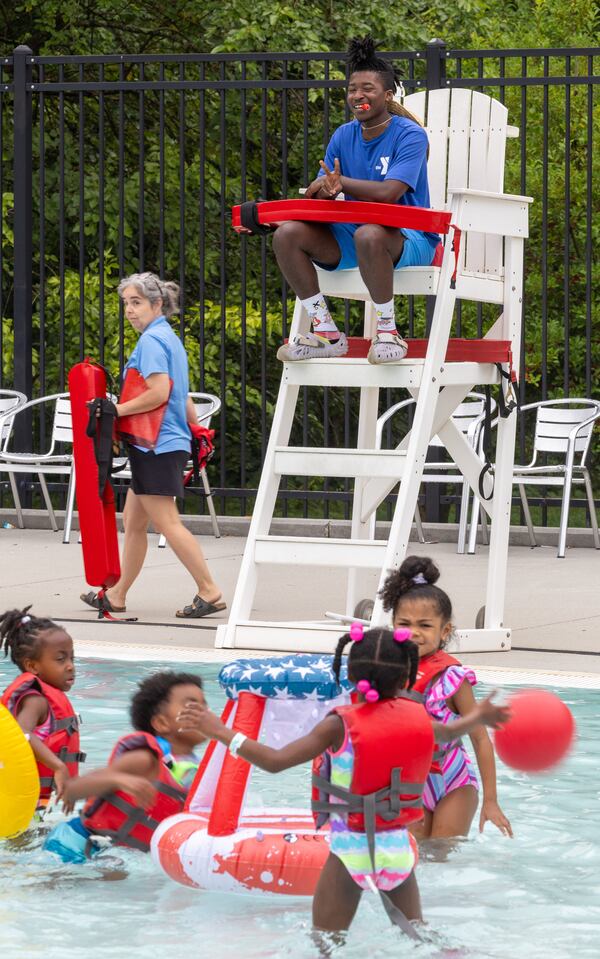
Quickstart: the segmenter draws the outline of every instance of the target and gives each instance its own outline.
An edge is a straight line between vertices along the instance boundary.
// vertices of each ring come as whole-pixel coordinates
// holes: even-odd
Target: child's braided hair
[[[381,699],[390,699],[397,695],[399,689],[412,687],[416,679],[419,659],[417,645],[409,640],[399,642],[394,639],[394,634],[390,629],[374,628],[363,631],[360,641],[353,641],[348,658],[348,677],[355,685],[361,680],[367,680],[372,688],[378,692]],[[344,648],[353,638],[349,632],[340,638],[334,655],[333,671],[339,685],[342,655]]]
[[[10,653],[11,658],[21,671],[25,671],[24,660],[35,659],[39,656],[44,640],[43,634],[53,630],[58,630],[62,628],[48,618],[40,618],[29,614],[30,605],[21,610],[9,610],[0,616],[0,649],[4,650],[5,657]]]

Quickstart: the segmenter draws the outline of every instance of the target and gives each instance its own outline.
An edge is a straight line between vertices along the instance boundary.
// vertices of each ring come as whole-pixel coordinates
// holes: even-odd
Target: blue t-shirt
[[[329,169],[333,169],[335,158],[339,160],[341,174],[352,179],[379,181],[390,179],[401,181],[407,185],[408,189],[397,202],[401,204],[429,208],[430,200],[427,173],[427,157],[428,139],[425,130],[415,122],[404,117],[393,115],[391,121],[380,135],[370,140],[365,140],[362,134],[362,125],[354,120],[339,127],[332,136],[325,155],[325,163]],[[425,231],[425,235],[435,247],[439,241],[438,234]],[[344,190],[345,199],[352,200],[356,199]],[[319,176],[325,175],[320,169]]]
[[[187,423],[186,408],[189,389],[188,364],[186,352],[180,340],[164,316],[160,316],[147,326],[140,336],[137,344],[124,369],[136,368],[145,379],[155,373],[167,373],[173,384],[157,443],[154,452],[157,454],[176,451],[190,451],[190,431]],[[136,447],[144,452],[150,452],[140,447]]]

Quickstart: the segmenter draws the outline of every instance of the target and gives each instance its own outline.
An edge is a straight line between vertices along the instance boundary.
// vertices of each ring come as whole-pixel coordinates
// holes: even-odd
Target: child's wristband
[[[238,759],[238,752],[243,743],[246,741],[247,737],[244,733],[238,732],[233,737],[229,744],[228,749],[232,756]]]

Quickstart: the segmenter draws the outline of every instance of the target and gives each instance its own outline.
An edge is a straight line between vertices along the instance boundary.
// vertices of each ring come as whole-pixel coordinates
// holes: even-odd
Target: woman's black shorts
[[[185,451],[175,451],[157,454],[152,451],[143,452],[129,444],[128,449],[132,477],[131,488],[136,495],[160,495],[183,498],[184,494],[183,478],[186,465],[190,457],[190,453]]]

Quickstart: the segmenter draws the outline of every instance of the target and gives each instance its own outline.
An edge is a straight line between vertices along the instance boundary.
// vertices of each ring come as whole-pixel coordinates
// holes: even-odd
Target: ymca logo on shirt
[[[390,158],[389,156],[380,156],[380,163],[375,166],[375,171],[381,171],[381,174],[384,178],[386,175],[388,170]]]

